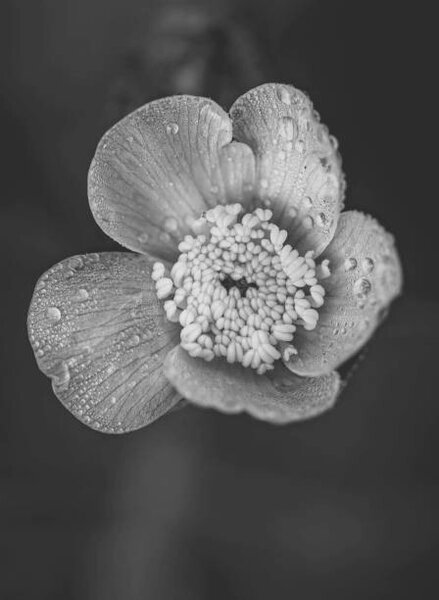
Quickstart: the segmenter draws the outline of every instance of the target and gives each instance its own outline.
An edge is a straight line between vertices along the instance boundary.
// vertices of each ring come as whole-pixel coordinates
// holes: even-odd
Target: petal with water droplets
[[[190,357],[188,353],[178,346],[167,355],[164,368],[166,376],[181,394],[189,401],[203,407],[213,408],[226,413],[235,413],[246,412],[259,419],[274,423],[280,424],[302,420],[316,416],[333,406],[340,388],[340,379],[336,372],[320,377],[308,378],[295,375],[278,362],[274,370],[264,375],[258,375],[252,368],[245,368],[237,364],[230,364],[222,360],[205,361],[201,359]]]
[[[230,111],[235,139],[248,144],[255,153],[257,174],[256,193],[260,201],[272,209],[279,225],[289,231],[292,243],[301,251],[314,250],[319,255],[332,239],[343,203],[344,185],[340,156],[337,151],[335,138],[329,135],[326,127],[321,124],[309,98],[303,93],[289,85],[265,84],[251,90],[239,98],[233,105]]]
[[[170,259],[176,257],[178,244],[186,233],[191,235],[193,222],[206,209],[217,204],[240,201],[245,204],[251,201],[255,173],[253,153],[248,146],[232,142],[232,124],[227,114],[215,103],[208,99],[189,96],[174,96],[154,101],[138,109],[113,126],[101,139],[90,168],[88,185],[90,205],[95,219],[104,232],[129,249],[143,253],[150,253]]]
[[[180,397],[165,378],[162,367],[165,356],[179,340],[179,326],[166,320],[161,305],[155,295],[154,284],[150,277],[152,262],[149,258],[128,253],[103,253],[72,257],[56,265],[40,278],[35,289],[28,315],[28,328],[30,340],[40,369],[51,378],[54,391],[60,400],[79,420],[93,428],[108,433],[120,433],[134,430],[146,425],[165,413],[179,401]]]
[[[325,303],[319,310],[319,319],[316,329],[311,331],[302,331],[298,328],[294,342],[299,354],[290,359],[287,366],[298,374],[315,375],[331,371],[353,355],[365,344],[381,321],[391,301],[400,294],[402,286],[402,273],[400,261],[392,237],[371,217],[355,211],[348,211],[340,216],[339,224],[333,240],[322,256],[330,261],[331,276],[321,282],[326,289]]]

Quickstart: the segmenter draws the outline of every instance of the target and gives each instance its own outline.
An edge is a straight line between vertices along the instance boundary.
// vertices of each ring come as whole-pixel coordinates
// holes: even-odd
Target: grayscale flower
[[[145,426],[174,407],[181,399],[228,413],[245,412],[272,423],[286,423],[315,416],[334,405],[342,383],[336,369],[361,349],[373,333],[390,303],[401,291],[402,271],[392,237],[371,217],[355,211],[342,212],[345,184],[335,138],[329,134],[306,95],[289,85],[265,84],[239,97],[227,115],[213,100],[190,96],[173,96],[148,103],[118,122],[101,139],[89,171],[89,200],[94,217],[105,233],[131,251],[74,256],[52,267],[37,283],[28,316],[29,335],[40,369],[51,378],[55,394],[77,418],[96,430],[120,434]]]

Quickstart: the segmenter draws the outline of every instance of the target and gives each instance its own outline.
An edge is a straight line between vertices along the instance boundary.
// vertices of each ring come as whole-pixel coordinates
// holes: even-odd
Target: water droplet
[[[78,257],[73,257],[69,259],[67,263],[70,268],[73,269],[78,270],[82,269],[84,265],[84,261],[81,257],[77,256]]]
[[[294,207],[290,207],[288,211],[288,216],[292,219],[296,218],[298,213],[297,209]]]
[[[132,345],[137,346],[140,342],[140,338],[138,334],[132,336],[131,341]]]
[[[370,292],[372,288],[371,282],[367,279],[363,277],[362,277],[355,281],[353,291],[354,289],[354,294],[360,298],[363,298],[367,296]]]
[[[177,123],[174,122],[167,124],[166,129],[167,133],[171,135],[175,135],[178,133],[179,129],[179,127]]]
[[[302,206],[305,211],[309,211],[311,208],[313,204],[313,203],[312,199],[308,196],[307,196],[305,197],[304,197],[302,202]]]
[[[219,189],[217,185],[213,185],[210,189],[211,193],[216,194],[218,193]]]
[[[316,215],[316,222],[319,227],[323,227],[325,226],[327,222],[327,218],[325,214],[326,213],[321,212]]]
[[[365,273],[367,273],[367,274],[372,272],[374,268],[374,263],[373,259],[369,257],[365,257],[362,262],[362,268]]]
[[[117,398],[113,396],[110,400],[111,404],[114,404],[112,405],[116,404],[117,400]]]
[[[64,360],[56,365],[52,373],[51,374],[53,379],[53,383],[59,388],[67,389],[70,381],[70,372],[67,364]]]
[[[60,321],[61,317],[61,313],[59,309],[56,307],[48,307],[46,311],[46,316],[49,321],[53,323]]]
[[[36,354],[38,357],[42,357],[44,354],[44,350],[42,349],[38,349],[40,350],[37,350]]]
[[[161,232],[159,236],[159,238],[161,242],[166,244],[170,242],[171,240],[171,236],[166,232]]]
[[[295,144],[295,150],[301,154],[303,154],[305,151],[305,144],[303,140],[297,140]]]
[[[164,222],[163,228],[169,233],[174,232],[178,229],[178,222],[176,218],[174,217],[167,217]]]
[[[310,216],[308,216],[304,218],[303,223],[304,227],[309,230],[313,228],[314,224],[314,221],[312,217]]]
[[[357,261],[355,258],[351,257],[352,258],[347,258],[344,263],[344,267],[346,271],[354,270],[357,266]]]
[[[89,297],[89,292],[84,288],[80,288],[77,292],[74,297],[74,300],[80,302],[86,301]]]
[[[329,137],[329,141],[334,151],[336,151],[337,150],[339,145],[338,142],[338,141],[335,136],[331,135]]]
[[[287,140],[292,140],[295,136],[295,123],[291,117],[284,117],[280,119],[279,132],[282,137]]]
[[[268,185],[268,180],[264,178],[262,179],[261,179],[260,183],[261,187],[265,189],[266,188],[267,188],[269,184]]]
[[[137,240],[141,243],[143,244],[149,241],[149,235],[147,232],[143,232],[137,236]]]
[[[282,102],[286,105],[291,105],[291,97],[289,92],[286,87],[282,87],[278,88],[278,96],[281,102]]]

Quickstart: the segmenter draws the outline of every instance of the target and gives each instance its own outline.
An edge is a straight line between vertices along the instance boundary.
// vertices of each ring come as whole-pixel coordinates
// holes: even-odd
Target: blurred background
[[[0,208],[1,282],[0,543],[2,547],[0,599],[148,600],[383,599],[436,597],[439,532],[438,424],[439,288],[437,272],[437,178],[436,107],[431,95],[437,69],[431,44],[433,16],[422,3],[303,0],[248,0],[192,2],[117,0],[3,0],[0,6],[0,54],[1,190]],[[53,264],[72,254],[117,249],[92,220],[86,196],[87,169],[101,133],[128,111],[153,98],[177,92],[210,95],[227,108],[237,95],[264,81],[290,82],[309,93],[324,121],[339,140],[348,182],[347,205],[373,214],[396,235],[405,270],[405,293],[371,343],[335,410],[315,420],[286,427],[272,427],[245,416],[230,417],[189,407],[171,414],[145,429],[123,437],[104,436],[81,425],[55,399],[48,380],[38,370],[26,335],[26,315],[36,278]]]

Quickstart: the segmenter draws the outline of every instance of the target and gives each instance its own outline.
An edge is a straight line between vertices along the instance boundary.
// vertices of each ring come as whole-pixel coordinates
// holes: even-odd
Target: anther
[[[330,274],[329,265],[327,259],[316,265],[313,252],[309,251],[303,256],[287,242],[288,233],[270,221],[272,210],[260,208],[239,218],[242,208],[240,204],[220,205],[203,213],[198,220],[194,220],[196,237],[186,235],[178,247],[181,254],[168,273],[162,262],[154,263],[151,276],[155,283],[158,299],[166,299],[163,305],[167,319],[181,324],[181,346],[192,356],[209,361],[216,357],[254,369],[261,375],[274,368],[274,363],[281,358],[286,361],[298,352],[292,342],[298,326],[308,331],[315,328],[319,318],[318,309],[324,304],[325,288],[318,282]]]

